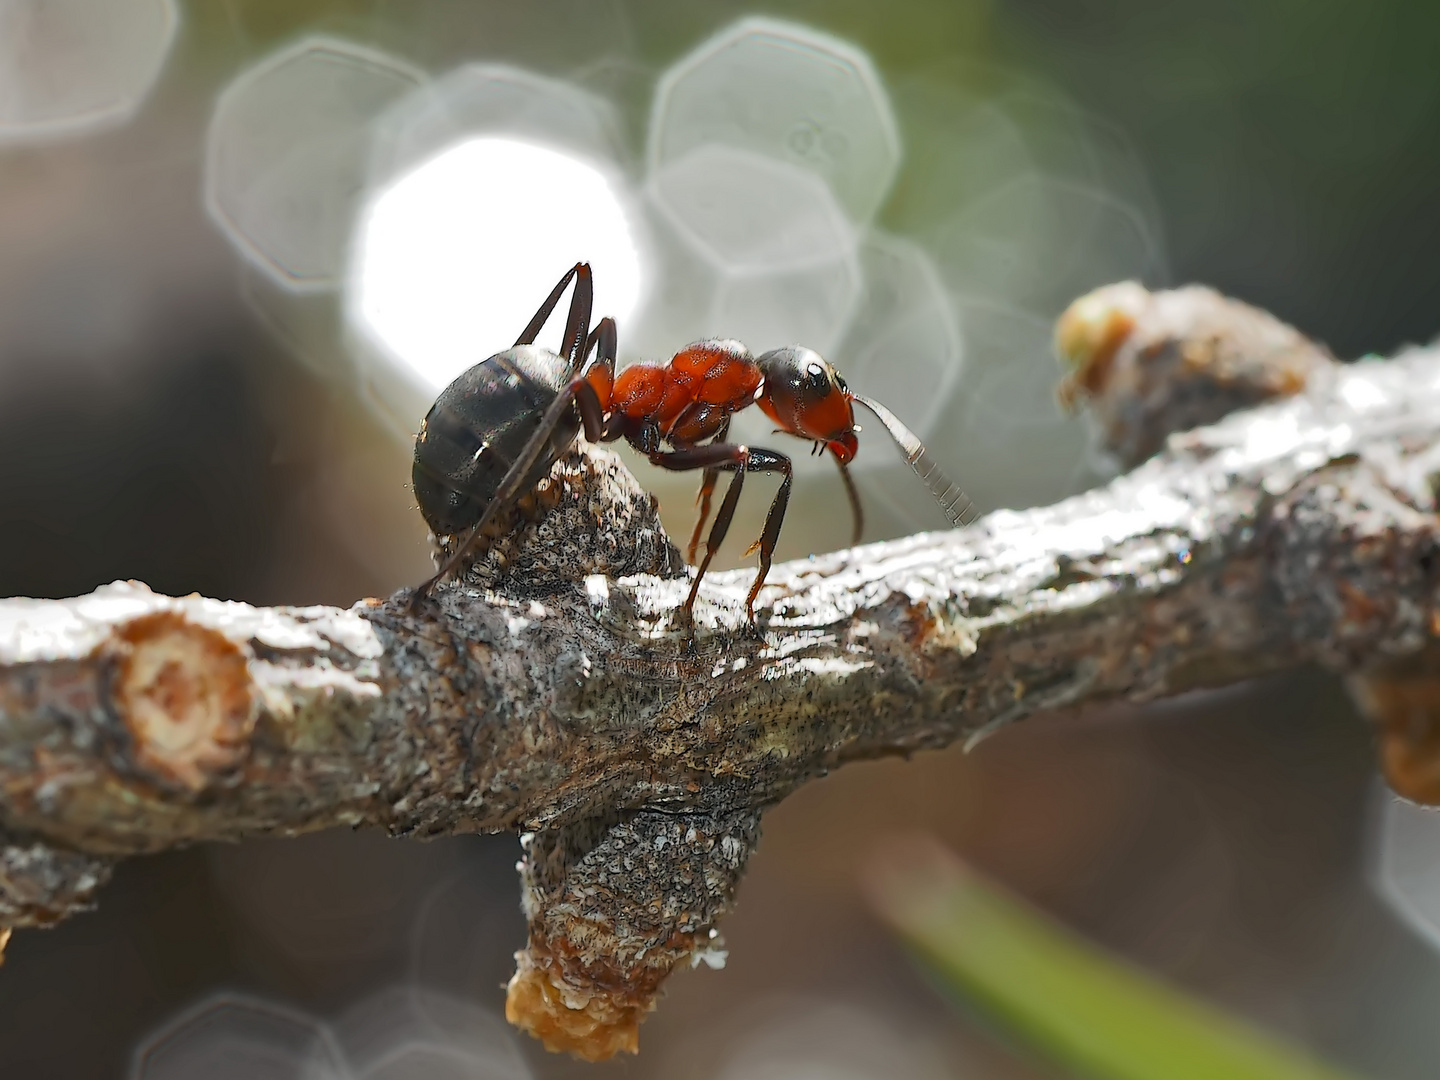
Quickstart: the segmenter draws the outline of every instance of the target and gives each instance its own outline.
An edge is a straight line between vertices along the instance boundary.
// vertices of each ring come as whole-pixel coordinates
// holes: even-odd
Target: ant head
[[[843,465],[853,459],[858,448],[850,392],[844,380],[829,363],[812,350],[797,345],[771,351],[756,358],[764,378],[757,401],[767,415],[784,431],[802,438],[824,443]]]

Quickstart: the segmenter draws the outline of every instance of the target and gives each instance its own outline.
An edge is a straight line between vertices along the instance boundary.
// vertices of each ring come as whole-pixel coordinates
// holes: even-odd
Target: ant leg
[[[746,552],[747,556],[758,547],[760,555],[760,568],[747,597],[747,618],[754,625],[754,603],[771,567],[773,554],[788,505],[793,479],[793,471],[791,461],[787,456],[767,450],[756,449],[751,451],[750,469],[760,471],[778,471],[783,473],[783,479],[768,512],[761,537]]]
[[[699,511],[694,529],[687,550],[687,561],[693,565],[695,562],[701,535],[710,513],[713,492],[718,481],[719,470],[707,469],[702,478],[702,483],[697,496]]]
[[[582,358],[588,358],[593,349],[596,354],[594,359],[582,365],[580,373],[595,390],[601,407],[608,412],[612,403],[612,391],[615,373],[615,360],[618,347],[616,325],[612,318],[606,317],[600,320],[585,342]],[[586,439],[595,443],[606,437],[586,426]],[[612,440],[620,435],[618,429],[608,437]]]
[[[839,459],[835,458],[851,506],[853,526],[852,533],[852,546],[859,543],[863,534],[864,524],[864,513],[857,488],[846,464]]]
[[[684,606],[686,616],[691,617],[700,584],[715,554],[727,534],[743,484],[750,453],[747,447],[721,443],[652,454],[650,459],[653,464],[674,471],[682,471],[703,468],[710,472],[726,466],[734,469],[735,475],[728,488],[706,543],[706,551]]]
[[[759,549],[761,566],[747,598],[747,619],[754,624],[754,602],[771,566],[774,549],[788,503],[793,477],[791,461],[787,456],[769,450],[722,443],[651,455],[652,464],[672,470],[707,469],[728,469],[736,473],[718,512],[706,544],[706,555],[700,565],[685,606],[687,615],[691,613],[700,583],[715,552],[723,541],[732,519],[746,471],[781,472],[784,478],[768,512],[762,536],[746,553]]]
[[[597,443],[615,438],[610,432],[614,418],[606,416],[605,407],[592,384],[586,378],[580,377],[572,381],[571,387],[581,420],[586,440],[592,443]]]
[[[481,517],[447,558],[438,571],[418,587],[412,597],[412,605],[417,598],[428,594],[434,586],[451,572],[473,548],[488,526],[502,513],[510,509],[523,493],[524,481],[543,453],[565,412],[573,405],[578,407],[587,433],[592,425],[603,425],[603,413],[593,387],[583,379],[577,377],[564,387],[543,414],[537,427],[516,460],[511,465]]]
[[[609,366],[612,370],[618,349],[617,333],[615,320],[607,316],[599,321],[585,342],[583,356],[588,357],[592,350],[596,350],[596,359],[583,369],[587,372],[596,365]]]
[[[688,546],[687,561],[693,565],[696,561],[696,554],[703,529],[709,517],[713,492],[718,481],[719,469],[707,469],[703,475],[701,487],[697,495],[697,502],[699,506],[699,514]],[[728,415],[719,430],[712,439],[712,443],[723,443],[728,434],[729,420]]]
[[[589,264],[581,262],[568,270],[515,342],[517,346],[532,344],[553,311],[565,289],[573,277],[575,284],[560,351],[574,366],[580,360],[589,336],[589,324],[593,300],[593,281]]]

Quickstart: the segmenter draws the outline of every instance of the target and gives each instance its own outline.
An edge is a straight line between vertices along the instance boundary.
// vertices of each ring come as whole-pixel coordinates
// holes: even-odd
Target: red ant
[[[863,511],[847,466],[859,449],[853,407],[857,402],[875,414],[955,526],[968,524],[976,515],[970,500],[944,477],[918,438],[881,404],[851,391],[832,365],[811,350],[794,345],[755,357],[736,340],[707,340],[685,347],[665,365],[633,364],[616,374],[617,327],[608,316],[590,330],[593,289],[590,265],[581,262],[566,273],[511,348],[468,369],[438,396],[416,436],[413,487],[422,513],[436,536],[466,534],[438,571],[415,594],[424,595],[471,551],[490,522],[539,482],[582,431],[594,444],[624,438],[656,466],[672,470],[704,470],[699,497],[700,515],[688,547],[693,564],[720,471],[734,472],[706,541],[706,549],[684,607],[690,616],[701,581],[729,528],[747,472],[781,473],[782,479],[759,538],[746,553],[759,549],[760,567],[746,600],[747,616],[753,625],[755,601],[768,573],[792,488],[792,462],[780,452],[726,442],[732,414],[757,403],[782,432],[813,442],[817,452],[829,451],[839,466],[852,509],[855,543],[863,530]],[[562,340],[562,356],[532,345],[573,278],[575,285]]]

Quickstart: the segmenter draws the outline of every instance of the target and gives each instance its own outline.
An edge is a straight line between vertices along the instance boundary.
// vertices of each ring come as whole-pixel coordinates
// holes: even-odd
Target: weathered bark
[[[1342,367],[1293,338],[1261,336],[1306,353],[1298,374],[1240,401],[1291,391],[1294,396],[1170,438],[1163,453],[1107,486],[1045,509],[995,512],[965,531],[921,535],[776,566],[758,608],[759,635],[744,624],[750,570],[707,577],[692,626],[679,618],[689,579],[648,498],[613,456],[586,448],[561,461],[532,509],[462,579],[412,608],[405,594],[341,609],[260,609],[117,584],[72,601],[0,601],[0,926],[45,924],[89,902],[116,857],[198,841],[368,824],[405,836],[508,829],[529,832],[522,878],[532,938],[511,988],[511,1017],[556,1047],[594,1058],[635,1047],[635,1027],[674,964],[707,951],[758,834],[759,813],[800,785],[847,761],[973,740],[1029,714],[1110,699],[1144,700],[1309,662],[1355,673],[1420,653],[1440,625],[1434,479],[1440,468],[1440,350]],[[1236,402],[1222,393],[1197,411],[1195,394],[1136,396],[1134,373],[1184,359],[1187,373],[1204,370],[1193,342],[1249,332],[1268,317],[1194,290],[1191,321],[1128,311],[1120,334],[1106,316],[1062,324],[1062,344],[1077,367],[1070,396],[1096,398],[1123,437],[1221,413]]]

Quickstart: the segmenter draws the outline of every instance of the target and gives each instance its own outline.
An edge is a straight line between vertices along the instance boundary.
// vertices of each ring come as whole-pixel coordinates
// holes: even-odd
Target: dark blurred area
[[[70,596],[117,578],[262,604],[346,604],[419,580],[430,567],[424,527],[409,497],[407,447],[319,351],[344,349],[335,300],[263,281],[205,211],[206,134],[218,93],[245,68],[302,33],[337,35],[436,74],[470,59],[499,60],[583,85],[614,104],[631,174],[639,171],[654,81],[681,56],[752,8],[699,1],[220,0],[185,5],[157,80],[129,117],[102,129],[0,144],[0,594]],[[958,313],[966,361],[933,439],[984,506],[1048,502],[1100,478],[1080,457],[1085,433],[1053,412],[1047,326],[1071,297],[1116,276],[1143,275],[1151,286],[1200,281],[1272,310],[1349,358],[1430,339],[1439,328],[1440,6],[1349,1],[1188,4],[847,0],[769,4],[758,12],[808,25],[868,52],[893,102],[904,157],[874,226],[923,248]],[[1045,1077],[1045,1067],[937,994],[863,909],[855,881],[868,852],[899,830],[927,829],[1076,928],[1141,964],[1371,1077],[1434,1076],[1440,960],[1396,918],[1366,878],[1376,804],[1370,737],[1334,679],[1300,672],[1174,703],[1028,722],[977,747],[846,768],[776,809],[728,926],[729,966],[678,975],[632,1061],[589,1067],[521,1046],[532,1075]],[[69,1078],[128,1076],[136,1047],[206,995],[236,991],[333,1021],[393,983],[415,982],[494,1012],[522,937],[511,836],[420,843],[341,833],[177,852],[125,863],[94,914],[13,938],[0,971],[0,1077]],[[838,483],[825,473],[798,489],[780,556],[837,546],[846,533]],[[873,474],[874,538],[940,523],[886,497]],[[640,472],[688,535],[689,486]],[[6,84],[6,0],[0,0],[0,119]],[[1081,228],[1054,192],[1088,199]]]

